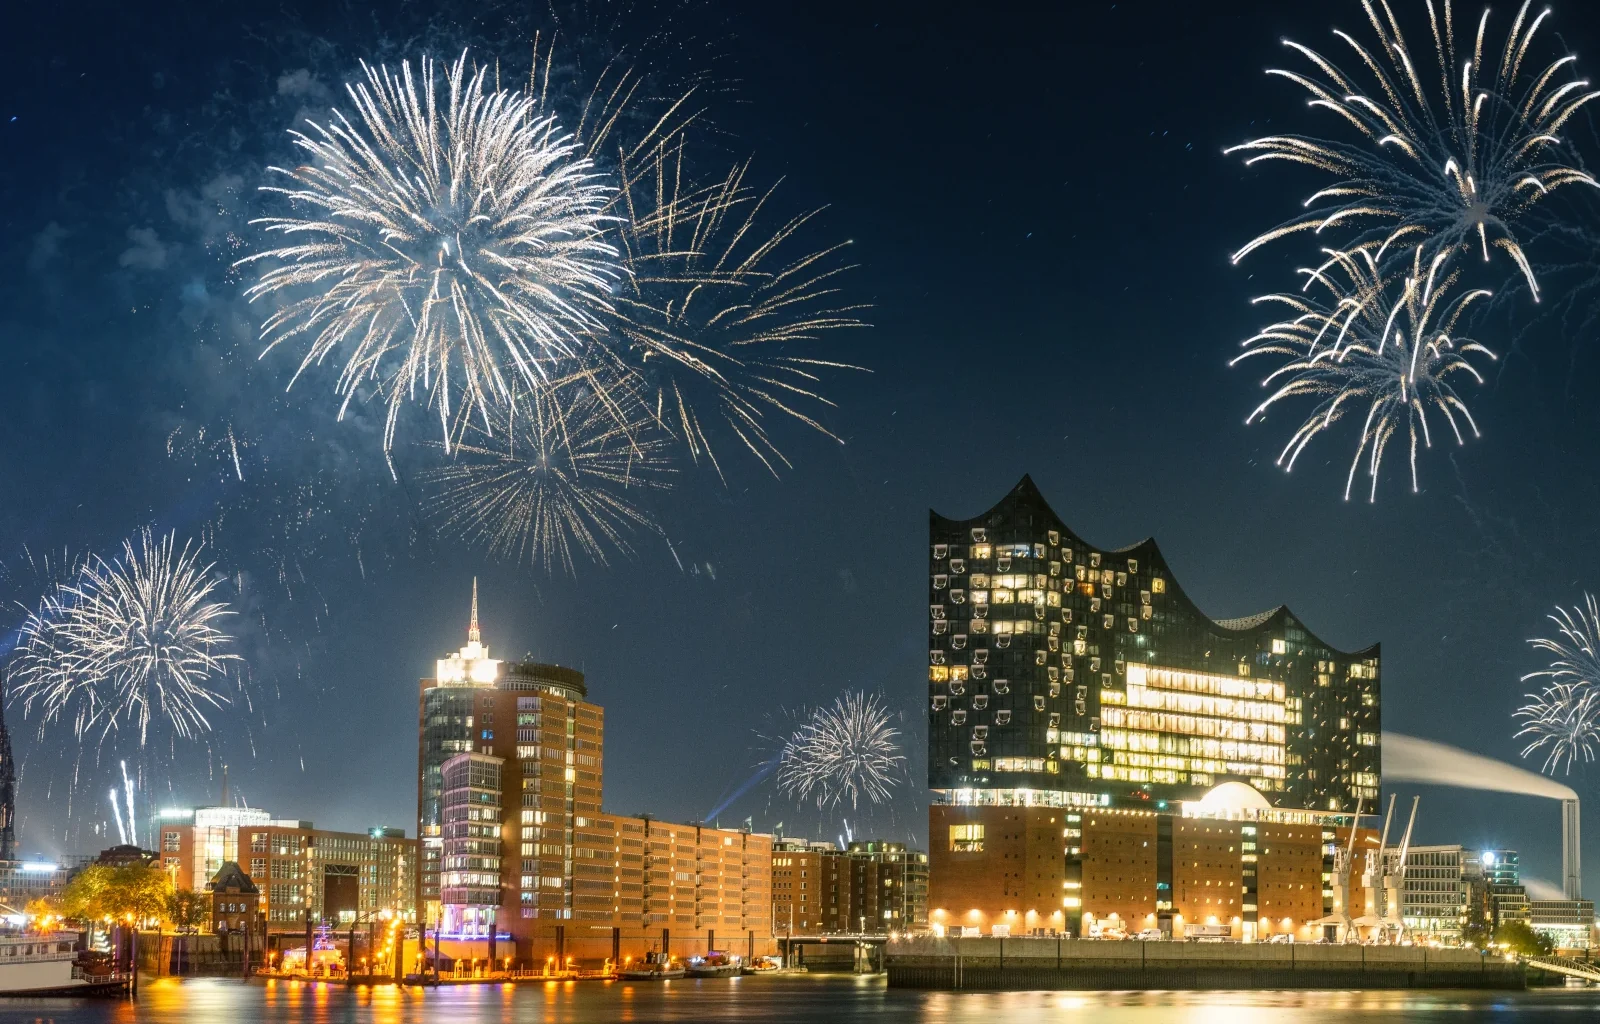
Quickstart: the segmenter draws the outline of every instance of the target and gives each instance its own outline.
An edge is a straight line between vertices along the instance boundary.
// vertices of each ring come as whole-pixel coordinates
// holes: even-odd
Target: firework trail
[[[1283,360],[1261,383],[1272,392],[1247,416],[1246,424],[1262,419],[1279,403],[1304,396],[1320,399],[1280,452],[1276,463],[1288,472],[1311,441],[1350,413],[1364,420],[1343,495],[1348,501],[1357,471],[1364,465],[1371,482],[1369,501],[1374,501],[1383,457],[1391,441],[1402,431],[1407,437],[1413,493],[1418,490],[1417,463],[1419,448],[1431,447],[1433,425],[1447,424],[1457,443],[1464,444],[1463,426],[1479,437],[1478,426],[1452,382],[1457,376],[1484,382],[1469,357],[1496,358],[1484,345],[1454,333],[1472,302],[1490,295],[1486,290],[1457,290],[1458,272],[1450,268],[1449,252],[1443,250],[1424,263],[1424,248],[1417,245],[1404,269],[1385,269],[1384,249],[1396,240],[1399,233],[1384,241],[1329,254],[1326,263],[1307,271],[1307,293],[1265,295],[1253,301],[1286,306],[1289,315],[1243,342],[1244,351],[1230,365],[1261,355]]]
[[[818,808],[841,804],[847,795],[853,809],[863,797],[876,804],[886,800],[897,783],[905,762],[898,743],[899,731],[890,725],[891,715],[876,695],[848,693],[836,699],[832,706],[818,708],[790,737],[779,756],[778,785],[783,792],[800,802],[814,800]]]
[[[669,486],[671,470],[661,454],[666,442],[639,411],[619,423],[617,393],[601,397],[582,377],[520,399],[506,416],[491,419],[491,428],[470,434],[456,445],[450,462],[422,474],[431,491],[423,505],[443,529],[474,543],[483,543],[497,557],[543,564],[547,572],[557,560],[569,574],[575,571],[574,553],[582,553],[604,565],[609,550],[631,555],[630,533],[640,529],[659,534],[661,529],[639,503],[643,495]]]
[[[286,198],[294,214],[255,221],[286,243],[240,260],[267,267],[246,293],[253,300],[282,294],[287,302],[263,324],[266,348],[307,340],[296,377],[331,357],[342,363],[336,386],[342,413],[365,386],[374,389],[388,403],[384,450],[391,449],[401,408],[419,399],[435,407],[447,447],[473,416],[486,425],[492,412],[505,409],[517,390],[541,386],[551,361],[581,351],[582,337],[599,329],[611,288],[626,273],[605,235],[612,219],[605,211],[614,193],[553,117],[536,115],[537,101],[521,94],[486,89],[486,67],[469,72],[465,53],[444,72],[447,95],[439,95],[435,61],[423,57],[418,77],[406,61],[397,73],[363,64],[367,81],[346,87],[357,121],[336,110],[330,124],[291,134],[309,162],[293,169],[271,168],[293,184],[263,189]]]
[[[173,534],[157,539],[147,530],[141,533],[138,546],[125,540],[122,558],[109,562],[96,556],[85,563],[75,578],[45,597],[21,625],[21,639],[8,667],[9,690],[28,716],[38,707],[41,733],[57,721],[70,722],[76,739],[103,742],[110,733],[137,726],[140,746],[145,747],[153,724],[162,726],[176,738],[190,739],[211,729],[204,711],[230,702],[213,684],[238,657],[228,650],[232,638],[216,629],[216,622],[231,613],[226,603],[211,599],[217,583],[208,564],[199,563],[203,549],[187,544],[179,551]]]
[[[1573,76],[1574,54],[1544,64],[1528,55],[1549,9],[1530,17],[1530,1],[1520,5],[1498,57],[1487,52],[1490,9],[1485,7],[1473,33],[1462,38],[1471,48],[1460,52],[1451,0],[1426,2],[1434,58],[1431,64],[1414,61],[1388,0],[1362,0],[1376,42],[1364,44],[1343,31],[1334,32],[1354,56],[1354,74],[1307,46],[1284,40],[1314,67],[1305,71],[1268,70],[1307,90],[1310,106],[1328,110],[1356,134],[1353,142],[1298,135],[1266,136],[1225,150],[1246,154],[1246,164],[1279,160],[1312,167],[1336,179],[1304,200],[1305,213],[1256,237],[1232,255],[1235,263],[1259,246],[1299,232],[1354,231],[1349,247],[1396,232],[1431,255],[1470,243],[1488,261],[1492,247],[1508,253],[1538,302],[1540,288],[1513,228],[1518,219],[1549,193],[1569,184],[1597,185],[1557,133],[1578,110],[1600,94]]]
[[[1515,717],[1522,720],[1522,727],[1514,734],[1518,738],[1528,738],[1528,743],[1521,752],[1524,758],[1540,751],[1546,756],[1541,770],[1553,775],[1558,767],[1569,774],[1574,763],[1581,758],[1586,763],[1594,760],[1594,748],[1600,741],[1600,692],[1591,687],[1577,687],[1567,684],[1554,684],[1535,694],[1528,694],[1529,703],[1515,711]]]
[[[617,342],[604,350],[611,369],[647,397],[657,421],[685,446],[694,462],[706,458],[721,475],[706,420],[719,421],[773,473],[788,462],[768,431],[769,417],[790,418],[837,440],[806,406],[834,406],[819,390],[824,373],[862,368],[806,352],[828,332],[865,325],[855,314],[865,307],[845,299],[838,278],[852,267],[838,259],[848,242],[814,250],[801,244],[804,232],[822,210],[799,213],[771,232],[763,227],[776,187],[760,192],[747,185],[748,162],[708,185],[687,186],[682,145],[659,151],[643,170],[624,169],[619,243],[631,273],[615,297],[617,314],[612,321]]]
[[[1515,736],[1530,738],[1522,753],[1523,758],[1540,751],[1546,756],[1542,770],[1553,774],[1558,766],[1568,772],[1579,757],[1586,762],[1594,760],[1594,747],[1600,743],[1600,605],[1592,594],[1585,594],[1584,603],[1569,610],[1559,606],[1549,618],[1558,630],[1555,637],[1530,639],[1530,646],[1553,655],[1550,667],[1524,675],[1521,681],[1544,680],[1541,691],[1525,695],[1529,703],[1518,709],[1514,716],[1524,723]]]
[[[804,244],[806,232],[823,211],[819,208],[784,219],[770,216],[776,185],[761,192],[747,183],[749,162],[703,181],[693,168],[691,135],[706,118],[698,99],[706,82],[699,79],[664,99],[653,99],[638,72],[616,59],[607,63],[585,95],[574,133],[590,160],[603,161],[618,187],[608,208],[611,233],[628,274],[613,292],[605,336],[596,339],[576,373],[586,373],[602,399],[614,389],[646,398],[656,424],[673,435],[696,463],[705,458],[722,475],[708,426],[720,422],[771,471],[788,462],[768,431],[769,416],[788,417],[838,440],[806,407],[834,405],[818,392],[824,373],[861,367],[804,353],[827,331],[866,325],[854,314],[867,307],[844,299],[836,278],[851,268],[838,260],[848,242],[814,249]],[[555,43],[541,55],[536,37],[528,92],[537,97],[540,116],[550,116]]]

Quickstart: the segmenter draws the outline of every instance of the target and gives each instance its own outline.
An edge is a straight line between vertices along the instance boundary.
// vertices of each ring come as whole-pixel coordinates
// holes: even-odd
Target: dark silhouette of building
[[[12,749],[4,714],[5,695],[4,688],[0,686],[0,861],[14,860],[16,846],[15,823],[15,769]]]
[[[117,868],[135,865],[152,865],[156,862],[157,854],[131,844],[121,844],[102,851],[94,860],[97,865]]]

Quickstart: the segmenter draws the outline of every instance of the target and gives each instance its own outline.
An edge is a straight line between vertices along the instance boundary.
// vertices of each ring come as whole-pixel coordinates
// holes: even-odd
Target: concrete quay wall
[[[1526,987],[1525,966],[1469,950],[1355,945],[1101,941],[1029,937],[948,939],[918,938],[891,941],[886,950],[887,981],[891,987],[946,989],[1140,990],[1145,989],[1288,989],[1461,988],[1519,990]]]

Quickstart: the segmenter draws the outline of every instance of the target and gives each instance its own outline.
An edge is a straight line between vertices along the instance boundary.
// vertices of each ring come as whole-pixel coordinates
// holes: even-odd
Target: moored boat
[[[647,955],[642,962],[625,964],[618,972],[619,977],[625,980],[634,980],[647,981],[680,979],[686,975],[685,967],[679,962],[667,955],[652,952]]]
[[[742,969],[742,957],[723,951],[712,950],[701,956],[691,957],[687,966],[687,974],[692,977],[729,977],[738,976]]]
[[[107,960],[79,963],[75,947],[77,936],[69,931],[43,934],[14,933],[0,934],[0,996],[79,995],[121,991],[126,985],[127,977],[112,970]]]

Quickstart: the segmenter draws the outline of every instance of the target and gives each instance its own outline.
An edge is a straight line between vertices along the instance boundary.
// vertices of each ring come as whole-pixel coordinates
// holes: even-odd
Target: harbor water
[[[642,983],[568,982],[449,986],[427,990],[390,986],[345,988],[336,984],[226,979],[147,980],[134,1000],[0,999],[0,1022],[164,1024],[314,1022],[333,1024],[462,1024],[741,1021],[781,1024],[822,1021],[828,1024],[937,1022],[941,1024],[1022,1024],[1081,1021],[1090,1024],[1310,1024],[1314,1022],[1507,1021],[1576,1023],[1600,1020],[1600,990],[1556,988],[1507,993],[1462,991],[940,992],[889,989],[882,977],[816,974]]]

